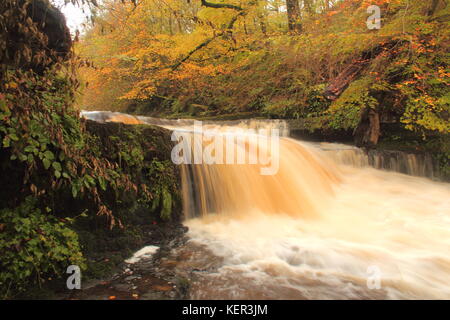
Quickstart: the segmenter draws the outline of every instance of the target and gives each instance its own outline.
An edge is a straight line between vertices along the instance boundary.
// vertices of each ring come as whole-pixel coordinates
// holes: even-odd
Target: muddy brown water
[[[320,145],[294,140],[282,135],[279,142],[279,169],[274,175],[264,176],[260,174],[261,165],[185,164],[182,171],[183,189],[186,218],[184,223],[189,229],[184,242],[170,249],[161,257],[154,257],[130,267],[115,279],[86,290],[80,298],[156,299],[450,299],[450,184],[368,167],[361,157],[352,160],[353,155],[334,144]],[[206,129],[217,135],[246,135],[235,128],[255,128],[255,123],[240,125],[210,125]],[[189,132],[189,125],[184,122],[169,124],[163,121],[161,125],[178,132]],[[266,122],[256,127],[281,127],[277,122]],[[412,167],[417,165],[412,159],[407,159]],[[251,148],[253,142],[249,140],[245,146]],[[137,274],[141,278],[128,278]],[[193,148],[194,153],[203,148]],[[200,147],[207,142],[200,140]],[[257,144],[256,149],[265,147]]]

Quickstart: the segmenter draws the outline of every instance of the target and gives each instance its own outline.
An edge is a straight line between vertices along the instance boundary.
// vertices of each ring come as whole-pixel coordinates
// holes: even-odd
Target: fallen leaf
[[[152,287],[156,290],[163,291],[168,291],[172,289],[172,287],[171,286],[163,285],[155,285]]]

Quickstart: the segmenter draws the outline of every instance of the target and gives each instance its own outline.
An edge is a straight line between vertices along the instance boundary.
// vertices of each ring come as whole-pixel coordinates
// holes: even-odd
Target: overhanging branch
[[[220,8],[227,9],[231,9],[239,11],[243,11],[244,10],[242,7],[230,4],[222,3],[212,3],[205,0],[201,0],[202,5],[206,7],[208,7],[220,9]]]
[[[232,18],[227,27],[227,29],[212,37],[207,39],[193,49],[184,57],[172,66],[171,69],[173,70],[177,69],[180,65],[190,58],[193,54],[204,47],[205,47],[214,40],[219,37],[223,36],[228,33],[228,34],[231,33],[231,29],[233,28],[234,24],[240,16],[244,15],[244,11],[242,10]]]

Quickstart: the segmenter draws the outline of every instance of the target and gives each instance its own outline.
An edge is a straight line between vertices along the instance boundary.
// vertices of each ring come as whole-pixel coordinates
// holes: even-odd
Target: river
[[[182,176],[184,204],[189,241],[182,247],[175,250],[172,255],[185,254],[191,268],[194,264],[197,270],[189,292],[190,298],[197,299],[450,299],[450,184],[419,177],[369,167],[368,163],[344,161],[339,154],[351,147],[335,144],[310,143],[289,138],[280,122],[268,122],[257,124],[232,125],[210,124],[204,128],[202,134],[237,136],[246,133],[236,129],[261,127],[283,129],[278,144],[279,163],[275,174],[261,175],[262,164],[182,164]],[[192,123],[184,121],[155,123],[156,119],[147,120],[141,117],[138,122],[157,124],[180,132],[190,132],[194,140],[197,133],[189,129]],[[252,139],[243,144],[247,153],[252,147]],[[200,148],[192,148],[194,157],[206,144],[203,140]],[[258,145],[255,150],[268,148]],[[115,121],[127,122],[124,118]]]

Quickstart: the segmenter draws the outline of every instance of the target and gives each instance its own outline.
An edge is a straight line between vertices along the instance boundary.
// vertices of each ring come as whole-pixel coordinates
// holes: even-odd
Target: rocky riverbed
[[[222,265],[222,259],[216,256],[203,246],[190,241],[186,235],[187,227],[179,226],[170,241],[153,241],[149,238],[151,244],[136,252],[143,253],[131,257],[119,265],[116,271],[112,276],[101,279],[89,280],[82,284],[81,290],[73,290],[62,294],[60,299],[79,300],[175,300],[191,298],[190,289],[201,279],[203,274],[213,272]]]

